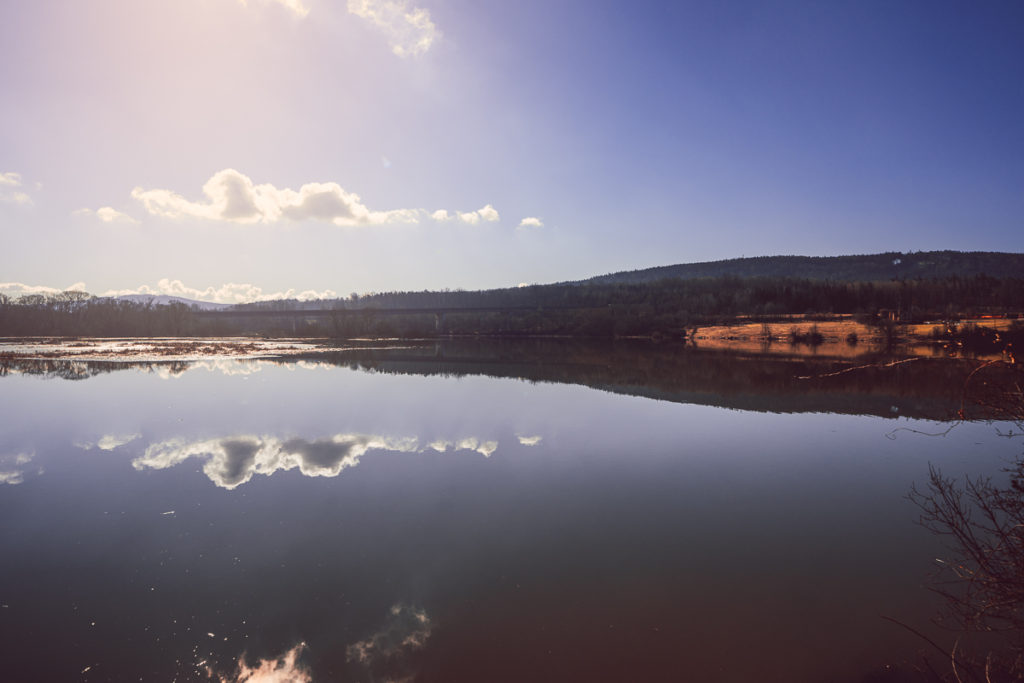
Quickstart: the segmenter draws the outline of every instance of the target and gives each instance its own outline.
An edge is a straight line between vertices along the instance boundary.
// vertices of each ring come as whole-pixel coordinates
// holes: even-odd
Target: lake
[[[911,485],[926,483],[931,463],[950,475],[995,474],[1022,451],[1003,423],[953,422],[964,368],[944,359],[868,360],[860,371],[827,359],[758,358],[665,345],[464,341],[302,355],[272,360],[207,359],[193,362],[25,361],[4,363],[0,392],[0,630],[6,681],[122,680],[505,681],[539,680],[856,681],[916,662],[929,645],[883,615],[948,641],[930,622],[940,605],[925,583],[943,549],[938,539],[916,523],[918,510],[906,497]]]

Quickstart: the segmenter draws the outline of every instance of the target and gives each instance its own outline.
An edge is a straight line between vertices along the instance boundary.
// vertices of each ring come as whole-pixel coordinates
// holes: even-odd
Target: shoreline
[[[622,343],[645,341],[657,344],[678,344],[685,347],[783,357],[812,357],[851,360],[868,356],[888,355],[916,357],[969,357],[983,359],[998,359],[1005,353],[969,353],[947,333],[952,329],[944,322],[913,324],[895,323],[887,327],[856,322],[851,316],[838,319],[816,319],[800,316],[784,321],[758,322],[742,319],[720,324],[694,327],[682,332],[679,337],[642,336],[609,338],[559,335],[453,335],[434,337],[402,338],[397,337],[340,339],[323,337],[109,337],[0,337],[0,361],[25,359],[103,361],[196,361],[215,358],[247,360],[418,345],[461,339],[494,340],[504,342],[539,340]],[[957,322],[959,326],[970,325],[997,333],[1009,329],[1018,321],[1006,319],[974,319]]]

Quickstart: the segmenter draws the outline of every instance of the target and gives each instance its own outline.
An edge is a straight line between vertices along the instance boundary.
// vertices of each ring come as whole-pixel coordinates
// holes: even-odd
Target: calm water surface
[[[173,369],[166,365],[102,373],[79,382],[13,373],[0,379],[0,631],[6,680],[259,680],[259,670],[293,671],[300,681],[700,680],[705,681],[859,681],[881,667],[915,658],[923,643],[879,616],[888,615],[926,630],[937,603],[922,586],[940,547],[919,525],[906,493],[935,463],[951,474],[995,472],[1021,449],[986,423],[962,424],[941,438],[905,430],[942,431],[945,425],[919,420],[821,412],[747,411],[598,390],[586,386],[474,375],[384,373],[328,364],[223,361]]]

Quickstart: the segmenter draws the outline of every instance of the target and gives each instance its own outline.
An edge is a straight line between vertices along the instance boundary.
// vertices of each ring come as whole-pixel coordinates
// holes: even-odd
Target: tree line
[[[694,326],[725,323],[740,317],[768,321],[796,314],[818,316],[849,314],[909,322],[941,319],[950,320],[981,315],[1014,315],[1024,312],[1024,277],[974,276],[873,282],[844,282],[783,277],[720,277],[689,279],[672,278],[650,283],[593,283],[540,285],[477,291],[403,291],[355,295],[342,299],[314,302],[287,300],[235,306],[225,310],[226,315],[196,309],[181,303],[157,305],[93,296],[83,292],[26,295],[16,299],[0,296],[0,336],[213,336],[247,334],[276,336],[359,337],[427,337],[441,335],[559,335],[593,337],[640,336],[678,336]],[[380,314],[390,309],[422,309],[422,313]],[[335,311],[304,317],[295,310]],[[268,311],[282,311],[282,316],[267,315]],[[244,316],[250,310],[260,315]]]

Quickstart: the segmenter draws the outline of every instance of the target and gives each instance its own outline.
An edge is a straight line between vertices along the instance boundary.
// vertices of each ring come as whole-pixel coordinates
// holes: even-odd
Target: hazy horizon
[[[324,292],[291,290],[284,292],[264,292],[261,288],[251,285],[227,284],[220,288],[211,287],[204,290],[190,289],[182,282],[163,279],[153,287],[146,285],[133,290],[111,290],[103,292],[93,292],[85,290],[85,283],[79,282],[63,288],[0,282],[0,293],[15,299],[21,296],[33,294],[53,295],[63,292],[84,292],[96,297],[147,300],[178,299],[206,304],[226,305],[284,300],[316,301],[349,299],[389,292],[398,292],[402,290],[351,292],[347,295],[328,290]],[[743,257],[685,264],[661,264],[652,270],[675,266],[699,266],[762,259],[820,259],[878,256],[882,254],[843,254],[822,256],[818,255],[781,254],[756,257]],[[538,285],[542,286],[562,284],[575,281],[562,280],[557,282],[520,283],[506,287],[470,289],[461,287],[456,291],[492,291],[496,289],[512,289]],[[603,277],[653,269],[638,269],[634,271],[620,271],[597,274],[590,277],[598,279]],[[930,254],[935,252],[917,250],[906,252],[888,252],[906,257],[916,254]],[[1010,254],[1010,252],[954,252],[964,254]],[[453,291],[453,288],[442,287],[430,291]],[[580,278],[578,282],[585,282],[592,278]],[[403,290],[409,292],[428,291],[424,290]],[[805,277],[797,273],[793,277]],[[912,277],[921,277],[920,272]],[[865,269],[871,266],[861,264]]]

